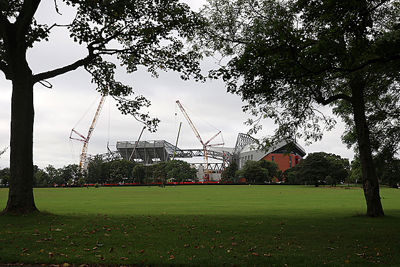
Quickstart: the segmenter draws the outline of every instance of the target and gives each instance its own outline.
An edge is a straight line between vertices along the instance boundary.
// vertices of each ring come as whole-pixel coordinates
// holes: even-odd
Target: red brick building
[[[306,154],[305,150],[301,146],[295,142],[287,143],[288,142],[283,142],[266,151],[258,149],[254,149],[251,145],[245,146],[240,153],[239,164],[239,169],[243,167],[245,162],[249,160],[257,161],[260,160],[266,160],[271,161],[277,163],[278,167],[282,172],[298,164],[300,161]]]
[[[288,169],[293,167],[299,163],[302,158],[306,155],[305,151],[299,145],[295,143],[293,143],[279,148],[265,155],[262,159],[263,160],[271,161],[277,163],[279,169],[283,172]]]

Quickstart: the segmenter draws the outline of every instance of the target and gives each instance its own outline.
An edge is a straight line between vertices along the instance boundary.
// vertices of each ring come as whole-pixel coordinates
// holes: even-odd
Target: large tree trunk
[[[365,84],[360,77],[352,78],[351,84],[352,94],[352,104],[354,116],[355,128],[356,126],[357,139],[359,150],[363,181],[363,188],[367,206],[367,216],[374,217],[382,216],[384,215],[379,192],[379,182],[376,173],[373,161],[368,126],[365,113],[364,90]]]
[[[25,214],[37,211],[34,201],[33,190],[33,128],[34,118],[32,73],[27,63],[25,55],[25,50],[21,50],[15,49],[12,54],[12,71],[13,75],[12,79],[13,89],[12,96],[11,115],[10,168],[9,195],[7,205],[3,213],[18,214]]]

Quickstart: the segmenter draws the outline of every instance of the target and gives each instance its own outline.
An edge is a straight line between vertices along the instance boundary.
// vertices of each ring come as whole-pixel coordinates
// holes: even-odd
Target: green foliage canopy
[[[316,185],[328,183],[327,184],[335,185],[338,183],[344,182],[347,180],[350,170],[350,165],[348,159],[344,159],[337,155],[329,153],[321,152],[317,152],[310,154],[297,165],[295,167],[290,169],[285,172],[285,175],[289,184],[312,184]]]
[[[343,102],[350,103],[350,114],[354,114],[351,108],[352,98],[350,81],[361,77],[365,83],[365,99],[367,108],[377,107],[385,99],[397,92],[394,103],[387,109],[398,105],[399,60],[400,30],[398,23],[398,15],[400,11],[399,1],[360,1],[356,0],[344,1],[307,1],[215,0],[210,0],[208,7],[204,10],[209,20],[204,45],[229,57],[228,63],[212,73],[213,77],[222,77],[227,84],[228,91],[242,96],[249,103],[244,109],[273,119],[279,127],[275,134],[279,138],[303,137],[308,141],[321,139],[324,130],[330,130],[335,125],[335,120],[317,111],[323,104],[336,106]],[[349,115],[336,109],[338,115]],[[388,121],[378,120],[387,126]],[[349,128],[355,124],[349,122]]]
[[[146,125],[150,131],[154,131],[160,120],[150,118],[149,114],[139,110],[151,103],[143,96],[134,94],[132,86],[121,83],[114,78],[117,66],[113,61],[118,60],[128,73],[135,72],[140,65],[156,76],[158,69],[179,71],[185,80],[192,76],[199,78],[199,54],[186,49],[185,40],[190,39],[194,30],[202,26],[199,16],[192,12],[187,5],[175,0],[168,1],[148,0],[127,1],[123,0],[108,1],[59,0],[49,1],[54,3],[54,13],[63,14],[62,10],[68,9],[76,14],[70,21],[60,26],[53,16],[47,16],[39,23],[37,16],[42,0],[0,0],[0,68],[6,79],[12,81],[10,163],[9,198],[4,212],[22,214],[37,211],[33,193],[33,135],[34,113],[33,86],[38,83],[51,88],[49,80],[82,67],[89,73],[101,94],[110,96],[117,100],[117,105],[122,114],[129,114]],[[81,46],[84,53],[71,60],[69,64],[40,72],[32,70],[27,53],[41,41],[53,42],[55,29],[60,29],[66,40],[70,40]],[[45,59],[51,61],[51,57]]]
[[[238,171],[238,166],[236,162],[237,161],[232,161],[229,166],[223,171],[221,175],[221,179],[224,181],[233,181],[235,180],[235,176],[237,169]]]
[[[364,195],[366,199],[368,216],[380,216],[384,214],[379,193],[379,182],[373,165],[372,152],[374,138],[370,138],[371,131],[378,127],[384,135],[390,133],[385,126],[397,130],[389,124],[393,115],[385,114],[386,110],[379,106],[388,98],[396,101],[395,107],[398,111],[398,95],[400,80],[400,28],[398,18],[400,11],[400,1],[376,0],[334,0],[330,1],[318,0],[297,0],[285,1],[263,0],[210,0],[204,11],[209,20],[209,24],[205,31],[204,43],[210,48],[229,57],[227,64],[211,73],[211,77],[222,77],[226,83],[228,91],[239,95],[249,103],[243,108],[255,115],[273,119],[278,126],[272,141],[284,139],[303,138],[308,142],[321,139],[324,130],[330,130],[336,121],[320,111],[322,106],[336,106],[335,113],[343,117],[355,136],[362,166]],[[367,120],[372,115],[380,115],[370,125]],[[370,112],[371,109],[382,110],[383,116],[378,112]],[[253,130],[259,130],[256,124]],[[349,108],[345,112],[343,106]]]
[[[148,114],[138,112],[140,108],[150,105],[150,101],[140,95],[128,100],[126,97],[134,94],[133,87],[119,82],[115,78],[116,65],[111,58],[117,58],[129,73],[136,72],[139,66],[143,66],[153,75],[157,76],[157,69],[179,71],[183,79],[187,79],[192,75],[199,77],[198,54],[185,49],[184,39],[190,39],[193,29],[200,27],[201,23],[198,16],[190,10],[188,6],[177,1],[158,1],[150,0],[128,1],[123,0],[111,1],[88,1],[72,0],[54,1],[54,12],[62,15],[63,9],[74,12],[75,15],[69,24],[63,25],[50,21],[46,24],[39,23],[35,17],[42,1],[38,0],[2,0],[0,4],[0,69],[5,75],[6,79],[12,80],[16,79],[16,75],[12,60],[16,52],[25,52],[33,47],[38,43],[43,41],[52,42],[53,38],[52,34],[57,28],[64,29],[63,33],[74,42],[86,49],[86,56],[79,58],[64,66],[43,72],[33,74],[33,83],[44,81],[82,67],[92,76],[92,82],[97,85],[97,90],[103,94],[112,96],[118,103],[118,107],[123,114],[130,114],[139,120],[147,123],[149,129],[154,130],[159,120],[149,118]],[[9,34],[9,30],[14,30],[18,36],[16,41]],[[13,46],[17,46],[22,51],[15,51]]]
[[[246,161],[242,169],[238,171],[239,178],[245,178],[247,182],[256,183],[264,183],[271,182],[272,179],[275,178],[278,173],[278,167],[276,163],[272,162],[267,162],[263,160],[258,161],[254,161],[248,160],[250,161]]]

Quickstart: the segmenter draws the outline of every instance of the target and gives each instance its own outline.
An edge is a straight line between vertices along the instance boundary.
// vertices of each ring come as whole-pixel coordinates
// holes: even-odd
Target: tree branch
[[[10,81],[11,77],[11,73],[8,66],[5,62],[1,61],[0,62],[0,69],[5,75],[6,79],[9,79]]]
[[[323,97],[321,92],[318,92],[315,96],[315,98],[316,102],[320,104],[325,106],[335,101],[340,100],[345,100],[349,102],[351,102],[353,98],[345,94],[340,94],[334,95],[328,98],[325,98]]]
[[[371,13],[373,12],[381,6],[390,1],[388,0],[383,0],[375,6],[371,8],[366,12]]]
[[[6,39],[7,26],[8,28],[10,25],[10,23],[6,17],[4,17],[0,12],[0,39]]]
[[[97,56],[90,52],[88,56],[73,63],[69,65],[49,71],[33,75],[33,82],[35,83],[44,80],[52,78],[66,73],[74,70],[82,66],[84,66],[88,64]]]
[[[55,27],[64,27],[66,28],[72,25],[70,24],[59,24],[55,23],[48,28],[49,31],[53,29]]]
[[[354,68],[350,69],[342,69],[345,71],[351,72],[355,72],[364,68],[368,66],[369,65],[380,63],[387,63],[393,61],[400,60],[400,53],[399,55],[395,55],[387,57],[382,57],[368,60],[364,62],[358,66]]]
[[[29,29],[29,27],[32,22],[34,16],[41,1],[42,0],[24,0],[22,8],[20,13],[15,22],[16,28],[17,39],[24,40],[25,36]]]
[[[61,15],[63,15],[59,12],[58,3],[57,5],[57,0],[54,0],[55,9],[58,14]]]

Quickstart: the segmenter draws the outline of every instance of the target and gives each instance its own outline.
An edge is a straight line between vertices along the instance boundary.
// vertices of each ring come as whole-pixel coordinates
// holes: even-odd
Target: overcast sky
[[[239,96],[226,93],[225,85],[220,81],[212,81],[205,83],[197,83],[193,81],[184,81],[179,78],[179,74],[172,72],[161,72],[159,78],[154,78],[142,70],[132,74],[126,74],[122,69],[117,73],[120,80],[134,87],[137,94],[143,94],[153,103],[148,112],[161,120],[158,131],[154,133],[144,132],[142,140],[166,140],[174,145],[180,121],[183,122],[178,147],[183,148],[201,148],[199,143],[174,101],[180,100],[189,114],[204,140],[207,140],[221,129],[223,140],[228,147],[234,147],[238,132],[245,133],[250,129],[244,123],[249,115],[242,112],[243,104]],[[78,162],[82,143],[68,139],[73,127],[82,134],[86,135],[100,98],[94,87],[90,82],[90,77],[82,68],[50,80],[54,88],[48,89],[38,84],[34,87],[35,114],[34,137],[34,163],[42,168],[50,164],[59,167]],[[136,141],[143,126],[133,118],[120,114],[112,100],[107,98],[89,144],[88,154],[106,153],[107,141],[113,150],[117,141]],[[33,72],[37,73],[74,62],[85,54],[85,50],[75,44],[59,29],[51,37],[50,42],[40,44],[29,51],[28,58]],[[298,140],[308,153],[322,151],[333,153],[352,159],[354,154],[352,150],[347,149],[340,139],[344,127],[340,120],[334,131],[325,133],[323,140],[306,147],[302,140]],[[0,150],[9,145],[10,132],[10,115],[11,83],[0,74],[0,92]],[[71,19],[69,9],[60,5],[61,16],[54,11],[54,1],[42,1],[37,17],[41,23],[52,24],[55,19],[60,23],[66,23]],[[271,135],[276,127],[271,122],[263,122],[264,128],[256,137]],[[0,157],[0,169],[9,166],[9,150]],[[206,2],[198,0],[185,0],[193,9],[198,9]],[[207,59],[204,65],[210,66],[214,64],[215,59]]]

